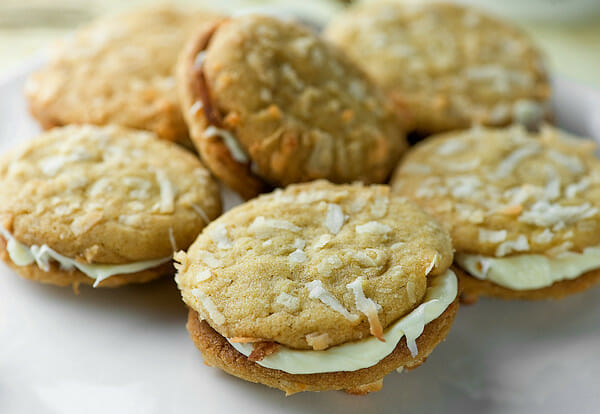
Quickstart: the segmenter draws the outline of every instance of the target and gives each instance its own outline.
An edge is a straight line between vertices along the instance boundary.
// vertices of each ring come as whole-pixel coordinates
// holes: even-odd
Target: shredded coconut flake
[[[433,258],[431,262],[428,266],[426,270],[425,275],[428,275],[433,269],[437,263],[438,261],[438,254],[436,253]]]
[[[448,171],[457,172],[466,172],[471,171],[479,167],[480,163],[480,159],[473,159],[469,161],[458,162],[452,163],[445,163],[445,167]]]
[[[307,343],[315,350],[325,350],[331,343],[331,339],[328,334],[329,333],[324,333],[320,334],[316,332],[305,336]]]
[[[573,246],[574,245],[572,241],[564,241],[563,243],[550,249],[546,252],[548,256],[554,257],[558,256],[569,251]]]
[[[233,134],[229,131],[211,126],[207,127],[203,133],[204,138],[210,138],[216,136],[221,137],[225,145],[228,149],[234,160],[240,163],[247,163],[249,160],[244,150],[238,141]]]
[[[513,104],[512,113],[515,120],[520,123],[527,126],[534,126],[543,119],[545,111],[544,106],[538,102],[531,100],[524,99],[520,99]]]
[[[232,241],[228,237],[227,229],[224,223],[217,223],[213,228],[210,234],[212,241],[216,244],[219,249],[230,249],[232,246]]]
[[[497,247],[496,252],[496,256],[501,257],[506,255],[514,251],[529,251],[529,244],[527,239],[524,235],[520,235],[516,240],[512,241],[506,241],[502,243]]]
[[[203,108],[203,104],[202,101],[198,100],[190,107],[189,111],[192,116],[196,116]]]
[[[296,238],[294,242],[294,247],[296,250],[289,255],[289,257],[290,261],[298,263],[302,263],[306,261],[307,257],[306,253],[302,250],[305,247],[306,243],[304,240]]]
[[[380,341],[385,342],[383,335],[383,329],[378,317],[378,311],[381,310],[381,305],[376,304],[372,299],[365,297],[362,284],[363,278],[359,277],[353,282],[345,286],[354,293],[355,300],[355,304],[358,310],[367,316],[370,326],[370,331],[373,336],[377,337]]]
[[[554,226],[555,229],[563,228],[566,224],[570,224],[580,220],[592,217],[598,213],[598,209],[589,203],[573,206],[563,206],[559,204],[551,204],[544,200],[536,202],[529,210],[523,212],[517,220],[542,227],[549,227]]]
[[[408,298],[411,302],[412,302],[416,301],[417,297],[416,293],[416,289],[414,281],[410,280],[409,280],[405,286]]]
[[[327,277],[330,276],[332,271],[339,268],[343,265],[342,261],[336,255],[332,255],[325,258],[317,265],[317,271],[322,275]]]
[[[304,249],[305,245],[306,247],[306,243],[304,240],[297,238],[296,238],[294,242],[294,248],[299,249]]]
[[[452,196],[458,199],[471,198],[476,191],[480,188],[481,184],[481,180],[476,176],[469,175],[465,176],[450,177],[448,180],[448,185],[451,189]]]
[[[159,213],[172,213],[174,210],[174,202],[176,191],[174,187],[163,170],[157,169],[155,172],[156,179],[159,186],[160,194]]]
[[[467,142],[456,139],[446,139],[442,144],[437,147],[437,153],[444,156],[451,155],[464,151],[467,147]]]
[[[68,160],[66,156],[62,155],[56,155],[58,156],[49,157],[42,160],[39,163],[40,168],[44,174],[44,175],[49,176],[54,176],[61,170],[64,165]]]
[[[249,231],[253,233],[262,238],[271,236],[278,230],[285,230],[297,233],[301,231],[301,228],[288,221],[282,220],[272,219],[268,219],[262,216],[257,216],[249,227]]]
[[[353,213],[357,213],[363,210],[367,202],[366,198],[360,197],[356,197],[351,203],[349,207],[350,212]]]
[[[173,230],[170,226],[168,230],[168,235],[169,239],[172,249],[173,252],[175,252],[178,250],[177,247],[174,235]]]
[[[351,251],[350,250],[349,255],[360,264],[363,266],[370,267],[377,266],[377,264],[374,259],[373,259],[369,256],[363,251]]]
[[[194,60],[194,69],[199,70],[200,70],[203,64],[206,57],[206,51],[200,51],[196,56]]]
[[[199,253],[200,259],[201,261],[211,268],[221,267],[223,265],[222,261],[215,257],[215,255],[209,252],[205,251],[200,251]]]
[[[208,269],[204,269],[197,274],[196,279],[197,282],[201,282],[206,280],[210,278],[212,275],[211,271]]]
[[[507,232],[506,230],[501,230],[497,231],[484,229],[479,229],[479,235],[478,237],[480,242],[485,243],[498,243],[502,242],[506,240]]]
[[[307,260],[307,256],[305,252],[303,250],[297,249],[288,256],[290,261],[296,263],[302,263],[306,261]]]
[[[541,146],[537,143],[532,143],[517,149],[510,154],[499,163],[496,173],[496,178],[504,178],[510,175],[520,162],[525,159],[540,152]]]
[[[277,297],[275,301],[286,308],[291,311],[297,310],[299,306],[299,299],[296,297],[284,292],[281,292]]]
[[[376,197],[371,205],[370,211],[374,218],[380,218],[384,217],[387,213],[389,202],[389,197]]]
[[[315,242],[314,248],[318,250],[321,249],[327,245],[333,238],[334,237],[330,234],[324,234],[319,237],[319,238],[316,243]]]
[[[371,221],[362,225],[357,225],[355,228],[357,234],[366,234],[381,235],[385,235],[392,231],[391,227],[385,224],[380,223],[375,221]]]
[[[590,185],[590,181],[588,177],[583,177],[579,182],[571,184],[566,187],[565,192],[566,197],[570,199],[574,198],[577,194],[582,192],[586,190],[589,186]]]
[[[225,318],[208,295],[207,295],[198,288],[195,288],[191,291],[194,296],[198,298],[203,306],[209,314],[210,317],[216,324],[221,325],[225,323]]]
[[[192,204],[191,206],[202,219],[208,224],[210,221],[209,217],[207,215],[201,207],[195,204]]]
[[[328,204],[328,208],[326,214],[325,225],[331,233],[336,234],[340,231],[344,223],[347,218],[344,214],[341,208],[338,204]]]
[[[584,171],[584,167],[581,161],[575,156],[570,156],[562,153],[555,150],[548,150],[548,156],[554,161],[570,170],[572,173],[579,174]]]
[[[546,228],[540,233],[533,237],[533,241],[537,243],[544,244],[548,243],[552,240],[554,236],[553,232]]]
[[[314,299],[318,299],[327,306],[344,316],[347,319],[351,321],[356,321],[359,317],[347,311],[331,293],[324,289],[320,280],[316,280],[306,283],[305,285],[309,292],[309,298]]]
[[[88,231],[89,230],[102,220],[103,216],[102,212],[94,211],[90,212],[77,216],[73,221],[70,226],[72,231],[75,236],[78,236]]]
[[[544,189],[544,194],[543,199],[550,201],[557,199],[560,195],[561,191],[561,183],[560,178],[555,170],[550,170],[549,174],[549,178],[547,183]]]

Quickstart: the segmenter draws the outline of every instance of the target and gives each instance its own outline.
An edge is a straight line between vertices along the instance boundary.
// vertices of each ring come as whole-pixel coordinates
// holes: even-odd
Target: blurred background
[[[186,8],[191,6],[216,8],[232,12],[247,8],[276,7],[299,14],[309,19],[322,23],[353,1],[345,0],[174,0],[168,1],[140,0],[0,0],[0,74],[23,65],[50,45],[56,39],[67,35],[79,26],[99,16],[142,5],[157,4],[176,4]],[[553,68],[558,74],[587,85],[600,89],[600,0],[462,0],[458,2],[475,5],[503,16],[517,24],[529,33],[545,51]],[[429,0],[396,0],[416,2]]]

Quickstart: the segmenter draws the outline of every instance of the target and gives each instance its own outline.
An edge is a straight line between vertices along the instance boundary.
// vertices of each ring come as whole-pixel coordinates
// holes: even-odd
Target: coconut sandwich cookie
[[[187,251],[176,253],[177,282],[185,302],[190,308],[187,328],[207,363],[240,378],[278,388],[289,394],[304,391],[346,390],[354,394],[380,390],[384,376],[400,367],[413,368],[423,363],[435,346],[446,337],[457,310],[457,278],[449,268],[452,261],[452,249],[449,236],[432,218],[406,198],[390,194],[388,186],[336,185],[321,180],[310,183],[294,185],[257,198],[231,210],[209,225]]]
[[[415,129],[420,135],[466,128],[474,124],[499,126],[517,122],[533,127],[549,116],[550,85],[542,54],[526,35],[515,27],[475,9],[453,4],[424,2],[387,2],[360,4],[339,15],[325,28],[324,37],[340,47],[352,57],[412,115]]]
[[[175,66],[177,58],[187,39],[201,23],[222,18],[215,13],[199,10],[181,10],[168,6],[146,8],[102,18],[82,28],[53,48],[48,63],[30,76],[24,88],[32,114],[45,129],[71,124],[88,124],[101,125],[116,124],[132,128],[150,130],[163,139],[185,143],[189,141],[188,131],[178,102],[175,78]]]
[[[256,15],[247,15],[206,26],[191,38],[178,63],[178,84],[180,100],[192,139],[203,159],[216,176],[245,198],[250,198],[273,187],[322,178],[339,183],[359,181],[367,183],[385,183],[406,145],[404,119],[395,111],[390,99],[354,64],[342,53],[316,36],[312,30],[297,23]]]
[[[482,295],[511,299],[556,299],[588,288],[600,281],[600,163],[594,155],[594,144],[590,141],[570,136],[556,128],[544,127],[540,133],[531,134],[518,127],[500,129],[475,128],[467,131],[437,135],[417,146],[402,162],[393,176],[391,184],[395,192],[410,197],[449,229],[456,251],[455,258],[465,301],[471,301]]]
[[[69,126],[53,129],[7,153],[0,162],[0,256],[24,278],[62,286],[85,284],[106,287],[145,282],[173,272],[171,257],[174,250],[189,246],[207,223],[219,215],[221,208],[218,187],[208,171],[196,157],[173,143],[159,140],[155,134],[118,127]]]

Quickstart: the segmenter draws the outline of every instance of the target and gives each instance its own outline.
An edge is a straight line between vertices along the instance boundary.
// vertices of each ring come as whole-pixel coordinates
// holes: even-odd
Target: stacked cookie
[[[301,391],[345,390],[358,395],[378,390],[389,371],[418,367],[447,335],[457,311],[459,298],[468,303],[483,295],[524,299],[556,298],[585,289],[600,280],[600,240],[597,235],[600,168],[589,144],[546,126],[538,132],[504,126],[517,121],[534,130],[549,116],[550,89],[540,53],[518,30],[480,12],[457,6],[388,4],[353,7],[330,23],[322,36],[297,22],[256,15],[226,18],[210,12],[184,14],[163,7],[96,22],[73,38],[26,86],[32,113],[49,131],[9,153],[0,161],[0,237],[2,258],[25,278],[61,285],[117,286],[172,274],[189,309],[187,329],[207,363],[236,376],[293,393]],[[219,187],[209,172],[248,201],[222,215]],[[440,131],[415,147],[409,150],[406,135],[413,132],[421,137]]]

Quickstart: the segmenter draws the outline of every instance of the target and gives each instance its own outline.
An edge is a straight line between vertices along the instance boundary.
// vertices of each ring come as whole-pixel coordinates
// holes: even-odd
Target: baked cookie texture
[[[200,31],[189,42],[178,62],[178,85],[181,102],[193,141],[205,161],[217,177],[243,196],[249,198],[272,187],[324,178],[337,183],[352,182],[358,180],[368,183],[383,183],[407,145],[404,134],[405,120],[379,88],[341,52],[323,41],[308,28],[296,23],[263,16],[248,15],[226,20]]]
[[[208,171],[194,155],[171,143],[157,139],[155,134],[114,126],[101,127],[89,126],[69,126],[50,130],[6,154],[0,162],[0,225],[19,242],[27,246],[48,246],[64,256],[89,264],[124,264],[168,257],[177,248],[187,248],[206,224],[220,214],[221,208],[218,187]],[[63,286],[71,281],[94,282],[77,271],[66,271],[55,265],[47,272],[34,265],[30,266],[16,266],[17,271],[27,277],[43,281],[56,281]],[[119,279],[105,280],[104,285],[114,284]],[[129,275],[120,278],[124,280],[135,278]],[[10,261],[4,247],[4,259]],[[146,279],[148,275],[137,275]]]
[[[452,4],[437,3],[411,4],[390,1],[355,6],[333,19],[324,31],[324,37],[344,50],[393,96],[398,103],[412,114],[415,131],[426,134],[466,128],[474,124],[500,126],[520,122],[533,127],[549,115],[550,85],[542,54],[521,31],[509,24],[474,9]]]
[[[258,340],[296,349],[321,350],[375,335],[380,336],[383,330],[421,304],[430,278],[445,273],[452,261],[452,248],[449,236],[431,217],[405,198],[391,194],[388,186],[336,185],[321,180],[315,182],[295,185],[261,196],[231,210],[209,225],[187,251],[176,253],[177,282],[185,302],[191,309],[188,324],[192,337],[209,363],[237,376],[292,392],[300,391],[302,382],[307,390],[344,389],[365,384],[380,379],[391,370],[406,365],[418,365],[445,335],[456,310],[451,306],[431,329],[431,335],[423,337],[423,351],[414,358],[407,356],[406,345],[398,345],[397,355],[389,361],[358,373],[319,374],[299,376],[259,366],[235,350],[225,338]],[[352,290],[347,286],[358,279],[365,298],[377,304],[377,312],[362,314]]]
[[[173,141],[188,141],[188,133],[177,99],[174,67],[179,53],[189,35],[201,24],[217,18],[215,13],[204,11],[186,12],[165,6],[139,10],[101,19],[81,29],[71,38],[65,40],[54,48],[48,64],[31,75],[27,82],[25,89],[31,112],[44,128],[73,124],[93,124],[98,125],[115,124],[152,131],[162,138]]]
[[[567,252],[582,252],[587,248],[600,245],[600,216],[598,207],[600,203],[600,163],[594,154],[595,145],[590,141],[571,136],[560,130],[546,126],[538,133],[528,133],[520,126],[499,129],[478,127],[466,131],[445,133],[431,137],[416,146],[401,162],[390,181],[393,191],[414,200],[450,231],[456,252],[494,257],[509,257],[524,254],[538,254],[553,258]],[[489,293],[499,297],[556,298],[589,284],[584,284],[583,280],[597,280],[595,276],[587,276],[583,279],[564,281],[551,289],[525,292],[508,292],[504,289],[486,289],[480,280],[466,281],[463,285],[467,290],[475,284],[480,286],[479,293]]]

